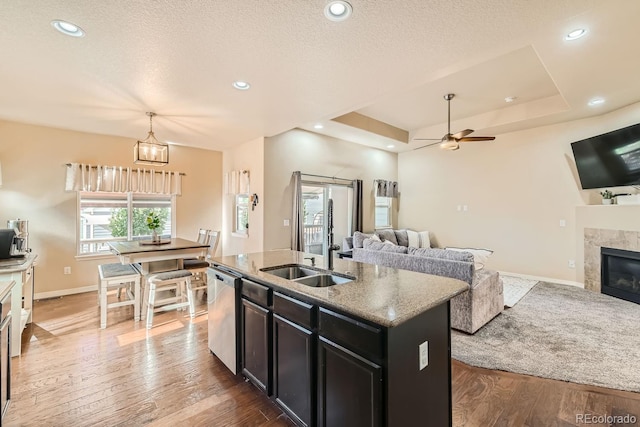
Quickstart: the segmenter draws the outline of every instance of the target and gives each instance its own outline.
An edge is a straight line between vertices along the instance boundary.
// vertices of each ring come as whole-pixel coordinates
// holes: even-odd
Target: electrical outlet
[[[64,274],[66,275],[70,275],[71,273],[71,267],[67,266],[68,267],[64,267]]]
[[[575,267],[575,260],[568,260],[568,267],[572,269],[576,268]]]
[[[423,370],[424,368],[428,366],[428,341],[426,341],[419,345],[419,370]]]
[[[290,224],[289,219],[284,219],[283,224],[283,226],[288,227]]]
[[[566,227],[566,220],[562,219],[559,222],[559,226],[562,227]]]

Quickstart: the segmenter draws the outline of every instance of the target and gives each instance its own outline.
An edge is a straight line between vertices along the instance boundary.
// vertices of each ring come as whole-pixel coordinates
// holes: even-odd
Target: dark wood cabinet
[[[360,356],[355,353],[320,336],[318,346],[318,425],[325,427],[350,427],[365,426],[370,427],[383,425],[382,378],[382,367]]]
[[[271,390],[270,386],[271,362],[271,318],[272,314],[268,308],[262,307],[242,297],[241,314],[241,373],[270,396]]]
[[[314,369],[314,333],[274,313],[274,363],[273,394],[276,401],[283,409],[298,425],[307,426],[315,425],[314,421],[315,415],[314,400],[315,394],[313,389]]]

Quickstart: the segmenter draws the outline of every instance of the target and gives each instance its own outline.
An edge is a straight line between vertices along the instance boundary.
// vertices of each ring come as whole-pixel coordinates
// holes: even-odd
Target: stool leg
[[[185,281],[186,287],[186,295],[188,303],[189,308],[189,312],[190,318],[194,318],[195,316],[195,298],[191,283],[191,278],[187,277]]]
[[[100,328],[102,329],[106,328],[107,304],[107,287],[105,282],[101,280],[99,287],[100,287],[99,291],[100,307]]]
[[[154,311],[155,293],[155,284],[152,282],[148,284],[148,295],[147,312],[146,325],[147,329],[151,329],[152,327]]]
[[[134,281],[134,321],[139,321],[141,316],[140,311],[140,283],[141,281],[139,277]]]

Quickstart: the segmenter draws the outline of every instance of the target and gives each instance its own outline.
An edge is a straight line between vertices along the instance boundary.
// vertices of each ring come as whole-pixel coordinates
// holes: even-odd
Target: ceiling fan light
[[[459,143],[453,138],[449,134],[445,140],[444,138],[440,144],[440,148],[450,150],[455,150],[459,149]]]

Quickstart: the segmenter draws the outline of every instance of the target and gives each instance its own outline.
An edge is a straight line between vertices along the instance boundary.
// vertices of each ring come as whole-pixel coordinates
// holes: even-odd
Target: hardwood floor
[[[251,385],[232,375],[223,364],[210,354],[207,344],[207,320],[204,312],[192,321],[175,311],[156,316],[153,330],[147,331],[142,322],[133,323],[130,306],[108,311],[108,328],[100,330],[96,293],[87,293],[34,303],[34,323],[23,333],[23,354],[12,360],[12,401],[3,423],[10,426],[131,426],[140,425],[163,426],[287,426],[293,425],[272,402]],[[629,414],[636,417],[636,426],[640,424],[640,394],[580,385],[472,367],[453,361],[453,426],[583,426],[576,417],[580,414],[623,416]],[[201,300],[200,311],[206,308]]]

